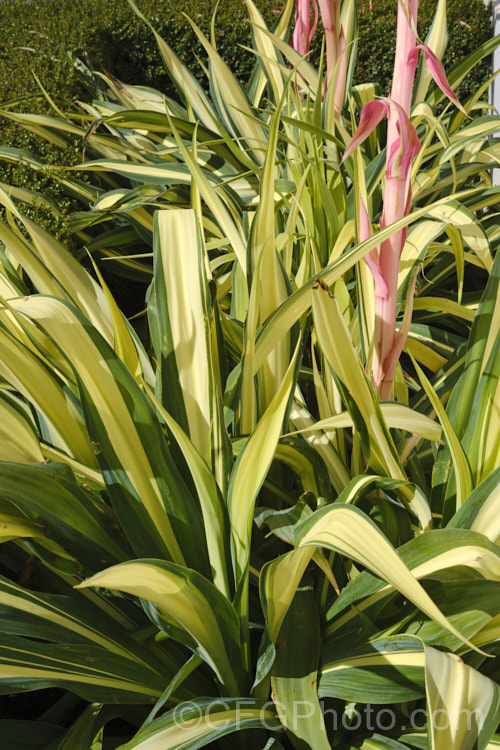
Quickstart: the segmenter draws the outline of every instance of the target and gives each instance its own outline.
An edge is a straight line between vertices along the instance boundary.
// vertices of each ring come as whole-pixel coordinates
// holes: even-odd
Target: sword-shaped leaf
[[[429,417],[402,404],[393,402],[382,402],[380,406],[381,413],[388,427],[407,431],[432,441],[440,441],[442,433],[442,427]],[[342,413],[322,419],[309,427],[296,431],[300,434],[313,430],[322,430],[342,428],[352,428],[354,424],[352,416],[347,411]]]
[[[268,703],[250,698],[226,698],[228,699],[190,701],[184,705],[180,704],[174,709],[139,731],[131,741],[121,746],[119,750],[182,750],[194,750],[211,745],[223,737],[234,732],[246,729],[259,729],[278,730],[282,727],[275,712]]]
[[[2,355],[0,359],[0,375],[14,388],[36,409],[42,440],[64,451],[86,466],[96,467],[95,450],[91,444],[80,407],[73,393],[54,370],[34,352],[0,325],[0,342],[2,349]]]
[[[92,570],[126,559],[126,547],[118,535],[111,530],[111,521],[104,512],[99,496],[94,496],[79,485],[68,466],[54,463],[38,465],[0,462],[0,482],[2,489],[2,502],[7,501],[12,509],[19,509],[32,521],[42,523],[46,537],[60,545],[78,559],[78,561]]]
[[[204,125],[219,134],[221,127],[220,121],[209,100],[198,81],[182,63],[169,46],[160,36],[151,25],[147,19],[139,10],[132,0],[127,0],[134,11],[151,29],[154,35],[167,70],[181,95],[186,97],[194,112]]]
[[[144,664],[154,671],[160,674],[163,668],[146,648],[136,643],[123,629],[123,625],[139,627],[146,622],[145,617],[138,618],[139,626],[128,618],[125,608],[114,611],[103,597],[95,596],[91,602],[89,598],[73,594],[69,596],[48,594],[33,591],[0,576],[0,609],[3,633],[63,644],[85,644],[101,648],[110,653],[140,664]],[[166,659],[167,672],[178,669],[177,660],[173,657]]]
[[[41,525],[27,519],[14,515],[10,515],[6,513],[0,513],[0,543],[8,541],[17,538],[25,538],[44,539],[45,536],[43,528]]]
[[[246,273],[246,244],[239,213],[235,217],[235,212],[232,208],[230,200],[223,200],[224,194],[220,195],[215,189],[215,186],[211,184],[206,174],[192,154],[186,147],[171,118],[170,120],[171,128],[189,172],[189,181],[194,180],[202,198],[208,207],[214,220],[219,224],[220,229],[228,239],[239,262],[242,271]]]
[[[463,437],[462,443],[469,459],[473,476],[476,482],[480,482],[496,469],[500,463],[500,332],[497,336],[476,389],[468,426]]]
[[[218,477],[225,473],[219,464],[227,462],[227,446],[224,452],[225,432],[220,405],[222,396],[216,392],[218,387],[214,363],[218,360],[218,351],[213,352],[214,340],[211,334],[213,322],[207,278],[208,259],[194,210],[156,211],[154,241],[154,277],[148,301],[148,313],[158,367],[158,398],[187,434],[198,451],[215,470]]]
[[[185,631],[196,644],[195,650],[212,668],[228,694],[243,694],[245,689],[245,679],[242,667],[240,638],[238,617],[231,603],[213,584],[196,572],[171,563],[143,559],[115,566],[93,576],[78,587],[95,586],[120,590],[151,602],[160,617]]]
[[[396,232],[405,228],[424,216],[430,208],[443,205],[452,200],[458,200],[470,195],[474,191],[464,191],[445,198],[439,199],[429,206],[417,209],[403,218],[395,222],[359,244],[346,251],[339,257],[320,270],[316,276],[311,278],[285,300],[269,319],[259,332],[256,344],[254,363],[254,373],[258,370],[271,351],[275,348],[275,341],[285,335],[301,316],[308,311],[311,304],[311,289],[317,285],[319,279],[327,285],[331,285],[348,271],[368,253],[379,246],[381,242]]]
[[[310,747],[316,750],[330,750],[317,689],[318,667],[320,648],[319,615],[318,605],[311,587],[304,586],[297,591],[282,625],[276,646],[276,656],[271,675],[272,695],[279,716],[288,736],[294,747]]]
[[[203,458],[196,449],[188,437],[166,410],[155,400],[155,405],[182,452],[197,490],[203,516],[208,550],[214,583],[228,598],[232,590],[230,564],[230,535],[228,511],[215,476]]]
[[[73,691],[87,700],[108,703],[151,703],[161,694],[164,677],[145,664],[130,660],[99,647],[79,644],[46,644],[14,636],[0,635],[0,693],[5,694],[21,692],[57,686]]]
[[[466,455],[455,432],[444,407],[434,389],[425,374],[415,361],[416,360],[412,360],[421,384],[432,406],[436,413],[443,428],[443,433],[452,458],[457,483],[456,498],[456,505],[457,511],[471,492],[473,487],[470,466]]]
[[[425,695],[425,654],[421,639],[410,635],[402,635],[376,639],[356,649],[331,654],[327,644],[322,652],[319,685],[319,697],[338,697],[344,700],[365,703],[387,704],[403,702],[420,698]]]
[[[252,0],[245,0],[252,28],[252,33],[255,44],[256,51],[261,55],[260,64],[265,71],[265,76],[269,82],[276,103],[279,102],[283,91],[283,76],[280,64],[282,61],[277,55],[276,48],[273,44],[271,38],[263,30],[268,31],[264,19]],[[261,74],[265,80],[263,71]],[[291,6],[290,1],[287,6]]]
[[[474,648],[470,642],[462,636],[441,612],[383,534],[367,516],[354,506],[336,503],[320,509],[303,521],[297,530],[296,544],[297,548],[291,566],[292,570],[304,568],[304,559],[296,554],[304,549],[311,549],[311,557],[314,547],[323,547],[344,555],[366,567],[411,601],[431,618],[470,647]],[[275,601],[271,620],[268,613],[268,631],[273,634],[278,632],[291,600],[288,592],[286,597],[282,596],[279,601]],[[266,566],[270,577],[273,566],[280,565],[280,557]]]
[[[53,294],[55,289],[64,298],[72,302],[86,315],[108,341],[112,343],[112,327],[108,308],[103,291],[71,253],[57,240],[27,217],[19,212],[7,194],[0,187],[0,201],[24,226],[31,237],[31,242],[27,242],[15,236],[4,227],[4,234],[9,248],[18,262],[24,267],[29,275],[32,268],[35,273],[33,283],[42,285],[38,289],[41,293]],[[48,282],[49,288],[45,287]]]
[[[463,437],[469,423],[474,421],[473,407],[480,381],[485,372],[496,342],[500,325],[500,258],[497,254],[487,284],[476,314],[469,339],[464,372],[452,393],[447,411],[454,428],[459,438]],[[481,441],[481,435],[477,434],[477,441]]]
[[[232,473],[228,493],[228,500],[232,531],[233,561],[237,585],[246,574],[250,555],[250,546],[253,517],[253,511],[258,495],[273,459],[280,436],[295,377],[296,364],[299,348],[298,344],[296,351],[280,386],[275,396],[239,455]]]
[[[369,383],[336,299],[332,298],[320,285],[312,291],[312,302],[313,316],[319,343],[346,399],[346,403],[361,441],[367,459],[375,471],[382,475],[400,479],[406,479],[394,445],[373,390]]]
[[[101,336],[78,311],[62,301],[40,295],[20,302],[18,310],[38,323],[65,356],[75,372],[90,434],[97,446],[99,462],[118,517],[138,554],[156,554],[182,563],[186,560],[194,567],[206,571],[208,562],[200,508],[183,481],[172,459],[159,423],[148,401],[132,375]]]
[[[483,534],[494,543],[497,544],[500,538],[500,467],[493,472],[475,489],[448,524],[446,528],[466,528]]]
[[[213,97],[217,104],[220,118],[223,122],[226,130],[235,138],[240,139],[246,144],[246,152],[251,160],[261,166],[265,159],[267,144],[266,131],[258,119],[257,112],[252,109],[245,91],[215,48],[206,38],[194,22],[187,15],[186,18],[208,55],[210,68],[210,84]]]
[[[427,646],[425,646],[425,677],[428,709],[430,717],[429,728],[432,750],[484,750],[497,727],[500,719],[500,687],[490,679],[466,664],[456,655],[442,652]]]
[[[449,576],[455,570],[455,576],[475,578],[478,574],[487,580],[500,581],[500,553],[497,547],[480,534],[465,529],[444,529],[426,532],[400,547],[398,551],[399,558],[408,568],[416,579],[438,577],[443,571]],[[366,570],[346,587],[327,613],[327,620],[332,623],[327,628],[328,634],[346,626],[354,618],[367,609],[395,591],[393,584],[386,585]]]
[[[78,718],[65,733],[63,738],[54,750],[102,750],[102,730],[104,725],[108,722],[120,716],[122,709],[118,706],[104,706],[98,703],[92,703],[82,712]]]
[[[5,391],[0,391],[0,440],[2,444],[2,460],[14,462],[43,462],[44,458],[32,419],[20,401]]]

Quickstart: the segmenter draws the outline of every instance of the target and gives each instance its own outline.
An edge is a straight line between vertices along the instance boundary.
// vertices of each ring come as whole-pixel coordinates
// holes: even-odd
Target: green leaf
[[[267,141],[264,129],[251,107],[245,92],[238,80],[234,77],[229,68],[215,49],[192,20],[185,16],[209,57],[210,71],[210,86],[222,120],[233,138],[241,139],[246,145],[248,156],[259,165],[263,164],[266,152]]]
[[[246,274],[247,261],[246,256],[247,251],[244,232],[241,223],[241,217],[234,215],[218,193],[210,183],[207,176],[191,153],[190,153],[177,133],[175,126],[171,119],[171,127],[182,155],[190,172],[189,181],[193,179],[212,215],[214,220],[218,223],[223,235],[227,237],[237,258],[242,270]]]
[[[101,732],[104,725],[109,721],[121,715],[121,708],[93,703],[86,708],[65,734],[63,739],[54,750],[93,750],[99,748],[101,750],[102,746],[98,746],[93,744],[96,738]]]
[[[226,691],[240,694],[244,692],[245,680],[241,662],[241,649],[238,618],[230,602],[208,581],[196,572],[171,563],[146,559],[133,561],[110,568],[95,575],[83,583],[78,588],[93,586],[115,589],[138,596],[152,603],[160,616],[186,631],[197,644],[197,652],[213,669]]]
[[[46,361],[21,340],[18,329],[15,336],[7,329],[8,321],[5,326],[0,325],[0,341],[2,348],[2,357],[0,361],[0,375],[31,404],[35,407],[42,437],[45,441],[69,454],[88,467],[96,467],[96,456],[86,429],[80,407],[74,395],[61,378],[49,365]],[[0,315],[1,323],[4,323],[7,313],[4,309]]]
[[[313,492],[316,497],[331,498],[331,487],[327,469],[319,453],[307,443],[299,438],[285,436],[280,439],[277,447],[275,456],[277,460],[289,467],[298,477],[304,492]]]
[[[272,695],[279,716],[293,747],[299,750],[310,748],[317,750],[330,750],[317,690],[317,674],[320,648],[319,613],[313,590],[310,586],[303,586],[297,592],[283,622],[276,645],[276,658],[271,675]]]
[[[194,210],[174,210],[155,212],[154,247],[154,278],[148,299],[148,314],[158,366],[158,398],[187,434],[200,454],[211,463],[211,451],[212,429],[216,432],[221,419],[218,407],[213,359],[217,357],[217,352],[212,352],[211,329],[211,313],[207,279],[208,260]]]
[[[476,314],[469,339],[465,366],[463,375],[453,390],[448,409],[452,423],[458,436],[462,438],[470,420],[479,383],[492,353],[500,325],[500,257],[496,257]],[[479,434],[476,439],[481,439]]]
[[[462,634],[469,638],[475,645],[484,646],[488,641],[484,640],[487,630],[493,635],[497,613],[496,603],[500,594],[500,582],[474,578],[467,579],[458,573],[455,580],[424,580],[423,584],[432,599],[439,602],[440,609]],[[417,635],[428,645],[459,653],[466,652],[459,640],[419,613],[415,615],[405,627],[405,632]]]
[[[500,420],[499,416],[500,402],[500,336],[498,334],[489,358],[479,381],[475,395],[468,425],[463,438],[462,443],[469,459],[473,476],[477,483],[486,477],[497,468],[500,462]]]
[[[7,694],[58,686],[74,692],[88,700],[110,703],[150,703],[160,695],[163,677],[145,664],[130,660],[95,646],[76,644],[46,644],[12,636],[0,635],[0,693]]]
[[[291,604],[306,569],[314,554],[314,550],[309,548],[303,548],[294,550],[278,557],[265,565],[261,571],[259,583],[261,601],[266,621],[266,627],[271,643],[275,643],[287,611]]]
[[[129,4],[134,11],[151,29],[154,35],[166,67],[181,95],[186,96],[190,104],[197,116],[204,124],[215,132],[219,132],[220,122],[208,99],[201,86],[196,79],[186,67],[182,63],[169,46],[157,33],[146,18],[139,10],[132,0],[128,0]]]
[[[500,538],[500,466],[478,485],[448,524],[446,528],[461,528],[470,529],[484,535],[494,543],[497,544]]]
[[[449,418],[438,396],[422,370],[412,357],[412,360],[421,384],[443,428],[443,433],[451,454],[457,482],[456,501],[456,508],[458,509],[470,494],[473,486],[471,472],[467,457],[454,430]]]
[[[84,644],[104,650],[119,657],[136,663],[156,673],[158,665],[149,651],[130,638],[126,631],[137,624],[127,616],[127,610],[99,596],[85,597],[78,595],[65,596],[39,593],[31,591],[1,576],[0,581],[0,604],[4,633],[70,645],[75,644]],[[167,660],[168,668],[173,670],[178,668],[177,661],[173,658]]]
[[[36,321],[52,339],[73,367],[80,391],[89,431],[98,448],[98,456],[105,481],[116,506],[116,512],[138,554],[154,551],[182,563],[188,558],[191,565],[205,571],[207,567],[207,555],[200,509],[184,483],[169,453],[160,425],[145,396],[132,375],[95,329],[73,308],[58,299],[36,296],[20,302],[19,311]]]
[[[58,241],[26,216],[19,212],[5,192],[0,187],[0,201],[22,223],[32,239],[31,243],[22,240],[5,228],[0,233],[0,237],[18,260],[30,275],[30,269],[34,272],[33,282],[40,285],[38,291],[49,294],[59,293],[64,298],[76,305],[91,321],[108,341],[112,342],[112,330],[109,312],[103,291],[67,249]]]
[[[192,750],[197,750],[218,741],[222,737],[237,731],[262,728],[278,730],[281,725],[269,703],[265,703],[251,698],[228,698],[199,700],[181,704],[137,733],[131,741],[121,746],[119,750]]]
[[[497,727],[500,719],[500,687],[491,680],[463,662],[458,656],[441,652],[426,645],[425,650],[425,662],[427,703],[430,716],[429,729],[433,750],[471,750],[475,748],[483,750]]]
[[[348,329],[338,303],[322,286],[318,285],[312,292],[312,302],[313,316],[319,343],[346,399],[348,408],[366,453],[366,459],[377,473],[404,480],[405,476],[396,450],[374,393],[370,385],[354,346]]]
[[[5,542],[17,538],[35,538],[44,539],[44,531],[42,526],[26,519],[21,518],[17,516],[0,513],[0,542]]]
[[[299,351],[300,341],[291,362],[278,390],[238,457],[231,476],[228,493],[228,503],[231,522],[234,568],[237,585],[246,576],[249,562],[251,534],[253,519],[253,511],[258,495],[273,459],[280,436],[296,373],[296,363]]]
[[[415,578],[450,576],[452,574],[474,578],[479,575],[488,580],[500,581],[500,554],[497,547],[490,542],[481,534],[461,529],[442,529],[425,532],[398,549],[399,558],[412,573]],[[393,584],[386,585],[369,573],[364,571],[346,587],[327,613],[328,626],[326,632],[328,634],[345,627],[352,627],[351,620],[374,604],[381,601],[396,590]]]
[[[181,450],[197,490],[203,516],[209,556],[215,585],[229,598],[232,590],[231,575],[229,570],[230,562],[230,538],[229,515],[214,474],[187,436],[175,421],[156,399],[151,396],[160,414]]]
[[[464,241],[476,254],[487,271],[491,271],[492,265],[492,258],[488,238],[482,226],[473,213],[462,205],[457,201],[450,201],[449,203],[430,208],[428,215],[450,224],[459,230]]]
[[[34,521],[41,522],[46,536],[70,551],[84,564],[92,568],[111,564],[125,559],[126,553],[120,542],[106,525],[106,518],[98,499],[79,485],[70,469],[63,464],[34,465],[0,462],[0,480],[2,487],[2,500],[9,502],[9,507],[13,510],[22,509],[22,513]]]
[[[384,402],[379,404],[380,411],[388,427],[407,431],[432,441],[440,441],[443,429],[432,419],[423,414],[400,403]],[[347,412],[343,412],[318,421],[309,427],[296,431],[301,434],[314,430],[322,430],[354,427],[353,417]]]
[[[255,304],[255,312],[247,317],[245,351],[242,366],[242,386],[244,391],[250,388],[254,373],[253,362],[256,328],[270,316],[288,296],[287,281],[277,253],[275,233],[275,208],[274,204],[277,149],[281,109],[284,104],[284,94],[270,123],[265,158],[262,171],[258,206],[251,228],[248,251],[248,268],[251,285],[250,301]],[[261,413],[266,409],[281,383],[289,364],[291,343],[289,333],[278,340],[274,350],[267,359],[260,374],[259,401],[258,407]]]
[[[335,697],[354,702],[384,704],[399,703],[417,699],[425,696],[425,654],[421,639],[410,635],[398,635],[392,637],[375,639],[363,646],[353,650],[343,649],[341,653],[336,653],[335,640],[332,639],[332,649],[327,642],[322,654],[319,687],[319,697]]]
[[[319,279],[327,285],[331,285],[353,267],[369,252],[378,247],[383,240],[421,218],[431,209],[445,204],[451,200],[458,200],[470,195],[472,191],[464,191],[445,198],[439,199],[429,206],[418,209],[401,219],[395,222],[361,243],[343,253],[341,257],[328,264],[316,276],[311,278],[289,297],[272,315],[259,332],[255,350],[254,367],[254,373],[258,371],[263,362],[274,348],[276,340],[285,335],[301,316],[308,311],[311,304],[311,289],[317,285]]]
[[[442,151],[440,158],[440,163],[442,164],[450,160],[473,143],[486,139],[487,136],[495,134],[498,130],[500,118],[492,115],[478,118],[465,127],[460,129],[457,133],[452,134],[450,138],[450,145]]]
[[[322,546],[345,555],[370,569],[378,576],[402,593],[418,607],[443,627],[471,646],[442,614],[381,532],[363,513],[353,506],[337,504],[331,506],[327,506],[317,511],[302,523],[297,532],[297,540],[298,548],[313,546]]]
[[[273,98],[276,103],[280,101],[283,90],[283,76],[280,65],[280,59],[269,35],[266,35],[262,29],[268,31],[264,19],[252,0],[245,0],[252,28],[252,33],[256,52],[261,55],[261,63],[273,94]]]

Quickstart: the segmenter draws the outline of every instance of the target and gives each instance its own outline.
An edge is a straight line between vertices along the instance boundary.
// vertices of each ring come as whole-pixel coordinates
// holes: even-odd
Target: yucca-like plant
[[[151,279],[147,300],[149,343],[143,343],[119,309],[97,270],[94,278],[57,242],[17,209],[34,197],[6,187],[0,193],[6,219],[0,226],[1,425],[0,510],[2,544],[0,688],[4,694],[59,687],[52,708],[35,721],[1,722],[2,736],[30,750],[221,748],[401,748],[456,749],[498,747],[500,626],[499,369],[500,261],[496,257],[498,193],[487,173],[498,159],[497,116],[472,120],[451,105],[436,113],[442,90],[430,89],[426,69],[419,71],[411,122],[422,144],[410,171],[412,202],[392,224],[382,218],[387,192],[385,136],[379,125],[359,149],[356,128],[374,95],[373,85],[351,88],[349,80],[355,36],[350,3],[335,9],[326,51],[326,79],[285,42],[294,5],[288,2],[273,34],[248,0],[258,63],[248,91],[243,91],[208,40],[210,98],[160,38],[159,47],[182,96],[183,105],[146,90],[108,80],[109,91],[71,119],[8,114],[47,138],[85,137],[86,170],[100,173],[101,187],[94,188],[63,174],[64,185],[92,205],[73,220],[88,249]],[[371,379],[377,327],[377,263],[385,242],[403,237],[394,301],[404,358],[395,368],[394,388]],[[452,87],[499,42],[495,39],[448,75]],[[445,11],[439,3],[434,29],[442,27]],[[464,113],[482,107],[479,91]],[[3,148],[4,158],[31,158]]]

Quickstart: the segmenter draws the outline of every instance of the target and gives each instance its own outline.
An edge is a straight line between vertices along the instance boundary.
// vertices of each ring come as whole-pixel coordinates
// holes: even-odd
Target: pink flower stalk
[[[327,84],[329,83],[333,74],[340,52],[339,48],[341,35],[340,12],[341,0],[318,0],[323,25],[325,33],[327,73]]]
[[[340,10],[341,0],[312,0],[313,6],[313,16],[311,20],[310,0],[296,0],[295,26],[292,38],[292,44],[295,50],[302,56],[306,55],[309,51],[312,38],[318,22],[318,3],[325,34],[326,50],[326,65],[327,71],[324,91],[325,91],[334,73],[337,62],[340,58],[334,101],[334,110],[336,117],[340,116],[341,107],[344,98],[345,82],[347,67],[347,57],[342,54],[345,48],[345,37],[340,22]]]
[[[310,0],[297,0],[295,18],[295,26],[292,38],[292,44],[295,50],[302,56],[306,55],[309,51],[312,38],[316,29],[318,20],[318,9],[316,0],[312,0],[313,8],[313,17],[311,20],[310,4]]]
[[[418,7],[418,0],[399,0],[398,10],[396,50],[391,95],[393,109],[388,112],[386,179],[383,210],[380,224],[382,229],[407,214],[411,198],[410,175],[411,164],[420,147],[416,133],[409,122],[416,64],[412,64],[409,58],[416,45],[416,31]],[[380,249],[380,271],[387,284],[388,293],[386,298],[376,296],[375,307],[375,337],[373,353],[373,377],[382,399],[390,399],[396,364],[393,354],[396,344],[397,284],[400,258],[406,233],[400,230],[383,242]],[[413,145],[409,152],[405,153],[405,142]],[[398,117],[391,116],[397,111]]]
[[[362,143],[386,115],[388,121],[384,202],[380,224],[381,230],[409,213],[411,198],[411,165],[421,146],[414,126],[410,122],[411,104],[415,73],[419,50],[424,52],[429,70],[444,93],[458,106],[462,108],[448,82],[442,64],[430,49],[422,44],[417,44],[416,26],[417,22],[418,0],[399,0],[396,51],[391,98],[367,103],[362,110],[358,127],[344,155],[344,160],[358,146]],[[405,229],[396,232],[381,243],[380,252],[371,252],[366,261],[372,271],[375,282],[375,331],[373,352],[372,375],[382,400],[391,399],[395,370],[409,330],[409,318],[397,334],[396,330],[397,310],[397,285],[400,259],[406,235]],[[361,221],[358,230],[361,239],[366,239],[367,223],[366,208],[363,204],[360,213]],[[410,314],[415,284],[409,290]]]
[[[388,120],[388,131],[391,127],[396,136],[387,147],[386,174],[384,205],[379,227],[384,228],[408,213],[411,199],[411,165],[421,146],[417,133],[402,106],[391,99],[383,99],[367,103],[362,110],[359,125],[349,146],[344,155],[344,160],[371,133],[385,116]],[[397,285],[400,257],[406,234],[406,229],[395,233],[381,243],[380,252],[372,251],[365,259],[374,277],[375,283],[375,335],[373,355],[373,377],[383,399],[390,399],[394,373],[406,336],[399,336],[396,341]],[[358,232],[360,242],[369,236],[366,226],[370,223],[363,203],[360,209],[360,225]]]

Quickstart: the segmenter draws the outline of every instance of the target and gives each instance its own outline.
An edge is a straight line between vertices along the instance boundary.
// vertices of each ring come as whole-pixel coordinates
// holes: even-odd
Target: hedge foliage
[[[67,51],[79,56],[93,69],[108,71],[126,82],[151,86],[173,95],[172,85],[166,74],[151,31],[132,11],[126,0],[10,0],[0,3],[0,27],[4,35],[0,51],[0,101],[5,103],[23,97],[29,98],[10,106],[16,111],[47,112],[50,106],[35,79],[34,74],[60,107],[69,108],[72,101],[86,97],[86,92],[76,73]],[[386,92],[389,85],[394,52],[396,11],[395,0],[371,0],[360,0],[358,60],[354,81],[378,80]],[[189,15],[206,34],[210,34],[211,18],[216,4],[213,0],[139,0],[140,8],[178,55],[203,80],[203,72],[196,58],[205,59],[203,49],[182,13]],[[490,11],[481,0],[448,0],[449,45],[444,62],[448,67],[491,36]],[[216,40],[220,53],[243,83],[248,78],[254,62],[253,56],[241,48],[251,40],[244,0],[222,0],[217,11]],[[0,144],[29,149],[50,164],[74,164],[80,162],[80,144],[62,154],[58,149],[4,120],[0,122]],[[0,181],[41,191],[56,201],[63,214],[76,208],[46,176],[35,175],[28,167],[0,164]],[[476,68],[459,93],[465,97],[489,76],[489,66],[486,62]],[[419,14],[419,32],[424,39],[435,8],[436,0],[421,0]],[[272,24],[283,0],[255,0],[268,24]],[[51,231],[64,233],[64,220],[47,218]],[[322,35],[318,29],[313,42],[312,57],[318,60]]]

